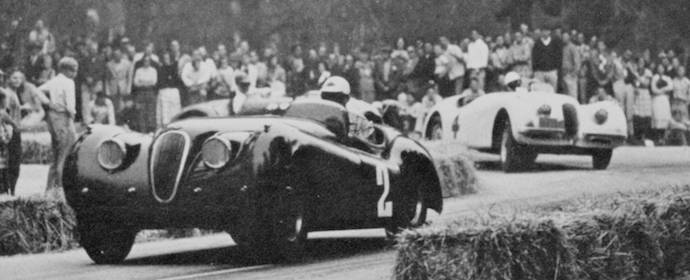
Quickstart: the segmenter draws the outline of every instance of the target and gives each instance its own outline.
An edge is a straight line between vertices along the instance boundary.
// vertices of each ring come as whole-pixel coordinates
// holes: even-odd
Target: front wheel
[[[402,194],[393,206],[393,216],[390,222],[385,228],[387,237],[391,240],[393,238],[404,229],[420,227],[426,223],[427,212],[427,208],[425,203],[423,190],[419,187],[416,187]]]
[[[302,260],[304,256],[308,232],[306,221],[305,209],[305,205],[304,201],[300,195],[294,193],[295,191],[291,187],[287,187],[286,192],[278,197],[275,201],[271,216],[272,231],[273,233],[272,241],[279,253],[280,260],[288,262],[298,262]]]
[[[500,156],[502,169],[506,172],[514,172],[519,170],[524,167],[521,160],[521,145],[517,143],[512,134],[510,122],[506,122],[504,130],[502,134],[500,149]]]
[[[118,225],[112,225],[100,223],[84,223],[77,226],[80,238],[79,243],[85,250],[90,258],[97,264],[114,264],[121,263],[129,253],[134,243],[137,232],[136,230],[125,228]]]
[[[600,150],[596,151],[592,154],[593,168],[597,170],[605,170],[609,166],[612,156],[612,150],[608,149],[606,150]]]

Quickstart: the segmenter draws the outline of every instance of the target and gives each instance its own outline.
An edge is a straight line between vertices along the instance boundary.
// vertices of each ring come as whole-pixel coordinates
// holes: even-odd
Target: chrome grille
[[[185,163],[188,157],[191,141],[189,135],[183,132],[177,131],[169,131],[163,133],[155,140],[151,154],[150,167],[151,189],[156,200],[162,203],[170,203],[174,198],[184,170]]]

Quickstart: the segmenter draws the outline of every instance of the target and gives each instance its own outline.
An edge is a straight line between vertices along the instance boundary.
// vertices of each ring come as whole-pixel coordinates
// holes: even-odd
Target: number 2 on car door
[[[386,201],[390,191],[390,181],[389,170],[384,166],[386,165],[376,164],[376,178],[377,186],[383,187],[383,191],[377,203],[377,214],[379,218],[388,217],[392,217],[392,213],[393,203],[389,201]]]

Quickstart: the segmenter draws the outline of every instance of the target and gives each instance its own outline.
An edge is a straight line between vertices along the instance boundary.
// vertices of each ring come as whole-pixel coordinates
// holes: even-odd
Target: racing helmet
[[[332,76],[327,79],[323,84],[321,88],[321,95],[322,99],[327,100],[333,101],[345,106],[349,100],[351,91],[349,82],[345,79],[339,76]]]
[[[516,91],[517,88],[521,86],[521,78],[519,74],[513,71],[506,73],[504,80],[505,85],[512,91]]]

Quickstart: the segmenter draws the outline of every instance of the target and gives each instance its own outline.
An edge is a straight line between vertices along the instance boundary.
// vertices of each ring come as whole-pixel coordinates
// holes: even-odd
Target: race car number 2
[[[383,187],[383,191],[377,203],[377,214],[379,218],[386,217],[392,217],[393,213],[393,203],[390,201],[386,201],[390,191],[390,181],[389,170],[383,165],[376,165],[376,178],[377,186]]]

